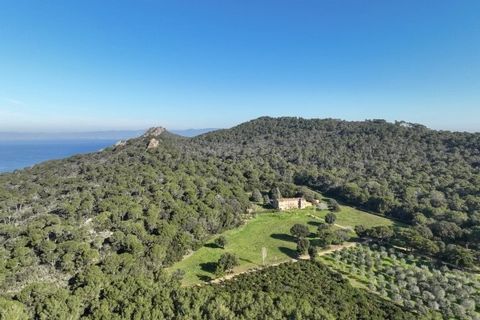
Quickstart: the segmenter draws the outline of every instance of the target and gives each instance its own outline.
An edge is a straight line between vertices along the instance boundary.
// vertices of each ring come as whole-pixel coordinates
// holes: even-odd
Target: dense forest
[[[0,299],[0,313],[7,319],[28,319],[26,306],[33,310],[30,314],[39,319],[189,319],[315,319],[322,320],[345,319],[368,319],[373,320],[388,319],[397,320],[422,318],[374,295],[352,287],[340,274],[330,271],[324,266],[316,262],[304,261],[267,268],[257,273],[245,274],[225,283],[188,288],[181,288],[175,278],[168,279],[157,274],[147,276],[134,270],[139,265],[132,261],[121,273],[112,274],[104,268],[92,267],[72,280],[71,291],[59,288],[52,289],[41,285],[32,286],[17,296],[20,303]]]
[[[132,315],[143,306],[158,305],[158,314],[170,319],[176,315],[160,308],[186,309],[185,305],[166,306],[163,301],[189,299],[196,291],[179,291],[176,279],[165,275],[163,269],[199,247],[212,235],[239,225],[251,214],[251,197],[268,204],[271,189],[278,188],[283,196],[301,194],[308,198],[310,188],[337,199],[404,222],[409,228],[393,231],[386,241],[397,241],[412,249],[462,267],[470,268],[479,264],[480,236],[480,134],[434,131],[420,125],[398,122],[393,124],[380,120],[357,122],[264,117],[248,122],[231,129],[212,132],[193,138],[182,138],[155,127],[139,138],[123,142],[99,152],[46,163],[0,176],[0,292],[5,293],[0,302],[3,309],[44,319],[54,319],[67,309],[72,318],[112,319],[108,315],[131,309]],[[221,303],[247,299],[236,295],[226,287],[212,288],[228,296]],[[283,305],[293,294],[280,297],[264,296],[265,304]],[[361,230],[361,235],[386,240],[377,230]],[[319,319],[329,319],[327,306],[318,305]],[[197,317],[209,317],[202,311]],[[139,290],[132,295],[133,287]]]
[[[431,130],[421,125],[402,122],[388,123],[383,120],[352,122],[333,120],[309,120],[298,118],[272,118],[264,117],[228,130],[221,130],[196,138],[211,157],[219,157],[227,161],[243,162],[250,186],[278,185],[287,193],[293,193],[291,186],[305,186],[348,203],[404,222],[413,227],[395,234],[393,238],[403,245],[447,261],[467,266],[479,264],[480,234],[480,134],[440,131]],[[262,169],[275,171],[273,180],[260,176]]]

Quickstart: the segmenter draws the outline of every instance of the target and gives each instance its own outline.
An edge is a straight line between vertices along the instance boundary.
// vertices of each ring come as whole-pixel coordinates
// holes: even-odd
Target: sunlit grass
[[[214,264],[224,252],[230,252],[236,254],[239,259],[240,264],[233,272],[241,272],[253,268],[263,266],[261,253],[262,247],[267,248],[267,257],[264,263],[268,265],[288,261],[295,257],[296,242],[294,238],[289,235],[290,228],[296,223],[302,223],[308,225],[313,234],[316,230],[318,222],[323,222],[323,218],[328,211],[320,211],[310,208],[308,209],[279,212],[260,213],[240,227],[223,233],[228,242],[224,250],[213,245],[214,237],[203,247],[168,269],[170,272],[177,269],[183,270],[185,274],[183,284],[190,285],[200,283],[213,277]],[[344,227],[353,227],[358,224],[362,224],[366,226],[391,225],[393,221],[346,206],[341,206],[341,211],[337,213],[337,224]]]

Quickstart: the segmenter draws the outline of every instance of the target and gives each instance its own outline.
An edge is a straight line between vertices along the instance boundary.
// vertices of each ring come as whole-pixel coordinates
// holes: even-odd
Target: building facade
[[[288,198],[274,199],[272,202],[274,208],[279,210],[300,209],[301,209],[312,206],[312,204],[304,199],[305,198],[298,197],[300,198]]]

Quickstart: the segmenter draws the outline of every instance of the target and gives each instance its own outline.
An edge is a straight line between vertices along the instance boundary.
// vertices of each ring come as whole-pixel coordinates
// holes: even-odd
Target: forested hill
[[[276,174],[276,181],[268,181],[266,185],[284,183],[283,188],[287,194],[292,183],[309,187],[357,206],[407,222],[415,227],[398,236],[407,245],[419,249],[422,253],[433,254],[451,261],[459,261],[468,256],[466,264],[472,264],[474,257],[461,247],[479,249],[480,237],[480,134],[431,130],[421,125],[402,122],[391,123],[381,120],[351,122],[328,119],[274,118],[264,117],[240,125],[228,130],[220,130],[194,139],[211,155],[230,161],[244,161],[246,175],[254,181],[257,173],[272,169]],[[447,245],[456,243],[457,247]]]
[[[120,274],[140,274],[147,279],[160,279],[163,267],[171,265],[189,251],[200,247],[211,235],[239,225],[248,214],[251,205],[250,196],[260,193],[267,201],[272,187],[278,187],[284,196],[299,194],[310,197],[309,188],[382,214],[400,219],[412,225],[406,236],[412,246],[423,252],[458,263],[458,253],[469,255],[464,265],[478,263],[480,233],[480,134],[441,132],[406,123],[389,124],[383,121],[349,122],[334,120],[308,120],[296,118],[260,118],[230,129],[211,132],[194,138],[184,138],[171,134],[160,128],[154,128],[138,138],[119,143],[101,152],[40,164],[28,169],[0,175],[0,292],[5,292],[22,301],[32,310],[38,307],[34,292],[62,288],[71,294],[80,288],[88,275],[101,274],[108,281],[117,281]],[[38,289],[37,281],[48,288]]]
[[[479,221],[480,199],[480,134],[463,133],[431,130],[423,126],[401,122],[393,124],[381,120],[360,122],[350,122],[334,120],[308,120],[297,118],[260,118],[228,130],[221,130],[194,139],[213,155],[228,159],[243,159],[255,164],[268,163],[286,182],[307,185],[339,197],[348,202],[407,221],[434,218],[457,223],[475,224]]]
[[[264,117],[227,130],[222,130],[198,137],[195,141],[201,144],[214,155],[227,159],[247,159],[256,164],[268,160],[287,182],[312,185],[319,189],[339,196],[350,202],[363,205],[375,211],[394,215],[408,221],[416,211],[430,216],[446,215],[444,220],[466,221],[466,213],[477,214],[480,209],[478,196],[480,188],[480,134],[439,131],[430,130],[423,126],[401,122],[393,124],[381,120],[360,122],[350,122],[334,120],[309,120],[298,118],[270,118]]]

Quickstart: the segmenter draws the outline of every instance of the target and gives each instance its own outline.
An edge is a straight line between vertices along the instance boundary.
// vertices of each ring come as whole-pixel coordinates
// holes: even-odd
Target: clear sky
[[[262,115],[279,116],[283,115],[322,118],[327,117],[354,120],[377,118],[418,122],[434,128],[480,131],[480,1],[411,0],[327,0],[296,1],[272,0],[194,0],[190,1],[132,0],[51,0],[45,1],[1,0],[0,5],[0,131],[77,131],[107,129],[139,129],[154,125],[176,128],[228,127]]]

